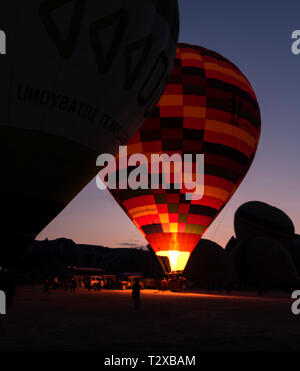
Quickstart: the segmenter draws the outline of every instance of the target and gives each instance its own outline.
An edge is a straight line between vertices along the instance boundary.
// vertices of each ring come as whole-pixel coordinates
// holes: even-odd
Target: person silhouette
[[[140,295],[141,285],[139,283],[139,279],[137,278],[134,279],[135,282],[132,287],[132,297],[134,300],[134,306],[136,311],[140,311]]]
[[[167,277],[164,277],[160,284],[160,289],[164,291],[165,289],[166,291],[168,286],[168,282],[166,278]]]
[[[71,293],[75,293],[76,291],[77,284],[75,279],[73,278],[72,278],[70,287],[70,291]]]

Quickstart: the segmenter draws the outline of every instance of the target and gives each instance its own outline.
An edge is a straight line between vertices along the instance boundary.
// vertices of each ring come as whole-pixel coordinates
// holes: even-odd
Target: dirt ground
[[[0,315],[0,350],[55,350],[158,351],[195,351],[218,350],[300,350],[300,316],[293,315],[291,311],[291,299],[283,296],[274,296],[258,297],[254,294],[237,296],[221,295],[214,294],[161,292],[154,290],[142,290],[142,307],[140,312],[135,312],[129,291],[105,291],[97,292],[80,289],[74,294],[60,290],[54,290],[44,293],[41,287],[19,289],[12,309],[5,315]]]

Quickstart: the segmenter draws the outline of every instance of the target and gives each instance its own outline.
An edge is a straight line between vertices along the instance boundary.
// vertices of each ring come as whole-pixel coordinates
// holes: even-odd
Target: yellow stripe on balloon
[[[182,106],[183,104],[183,96],[182,94],[180,95],[163,95],[159,101],[157,105],[158,106]]]
[[[184,106],[183,109],[183,116],[186,118],[205,118],[206,112],[206,108],[202,107],[188,106]]]
[[[193,53],[186,52],[188,53],[182,52],[180,54],[180,59],[183,60],[189,59],[192,60],[203,61],[203,57],[199,54]]]
[[[136,208],[128,210],[127,212],[134,218],[140,217],[141,216],[148,215],[157,214],[158,212],[156,205],[147,205],[143,206],[137,207]]]
[[[221,200],[224,201],[228,198],[229,194],[229,192],[220,188],[206,185],[204,185],[204,195],[207,196],[216,198]]]
[[[233,77],[235,79],[249,86],[247,80],[241,75],[237,73],[231,68],[223,67],[217,64],[210,62],[204,62],[204,65],[207,72],[212,71],[216,71],[221,73],[227,76]]]

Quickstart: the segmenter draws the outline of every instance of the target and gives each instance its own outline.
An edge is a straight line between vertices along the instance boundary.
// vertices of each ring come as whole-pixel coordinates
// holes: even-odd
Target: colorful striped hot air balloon
[[[171,78],[164,93],[152,114],[128,144],[127,153],[128,160],[132,154],[141,153],[147,156],[149,173],[153,160],[152,154],[204,154],[204,193],[202,198],[194,197],[190,200],[186,197],[187,191],[184,187],[175,190],[175,175],[171,180],[171,188],[147,189],[111,189],[112,194],[133,222],[143,234],[160,260],[170,262],[169,266],[164,263],[166,271],[183,271],[191,253],[205,231],[229,200],[245,176],[253,160],[258,145],[261,124],[259,106],[254,92],[248,80],[236,66],[219,54],[198,46],[178,44],[175,63]],[[120,174],[123,169],[119,167],[116,171]],[[161,166],[160,173],[164,172]]]

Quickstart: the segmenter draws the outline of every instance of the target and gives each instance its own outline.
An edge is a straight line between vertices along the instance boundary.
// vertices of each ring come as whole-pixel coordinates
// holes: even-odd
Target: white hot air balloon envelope
[[[94,0],[33,0],[26,2],[12,0],[0,4],[1,27],[6,37],[6,55],[0,55],[0,127],[2,178],[0,189],[0,197],[2,206],[1,233],[4,237],[4,245],[0,250],[0,258],[8,252],[17,256],[17,250],[33,239],[88,182],[97,173],[96,158],[100,153],[116,153],[119,144],[125,144],[142,123],[162,93],[172,69],[178,32],[178,15],[177,0],[158,1],[152,0],[115,0],[110,2]]]

